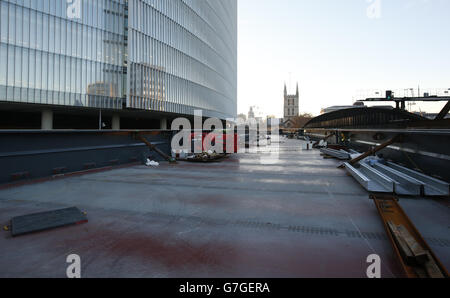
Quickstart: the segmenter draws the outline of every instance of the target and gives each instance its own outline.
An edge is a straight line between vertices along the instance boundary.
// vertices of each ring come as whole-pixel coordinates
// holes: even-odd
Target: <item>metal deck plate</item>
[[[45,212],[38,213],[15,217],[11,219],[11,234],[13,237],[31,233],[75,224],[87,222],[87,218],[77,207],[68,208]]]

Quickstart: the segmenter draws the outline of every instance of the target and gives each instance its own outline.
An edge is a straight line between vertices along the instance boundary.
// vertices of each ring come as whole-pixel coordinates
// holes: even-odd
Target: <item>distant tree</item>
[[[292,119],[292,124],[293,122],[292,128],[302,128],[314,117],[310,114],[303,114],[301,115],[296,117]]]
[[[312,114],[308,113],[303,113],[305,114],[301,114],[300,117],[309,118],[313,118],[314,116]]]
[[[247,120],[247,116],[244,114],[242,113],[238,115],[238,118],[240,118],[244,120],[245,122]]]

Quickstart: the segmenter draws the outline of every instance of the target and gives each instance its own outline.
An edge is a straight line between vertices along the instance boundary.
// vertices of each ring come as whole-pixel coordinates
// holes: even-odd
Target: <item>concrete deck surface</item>
[[[382,258],[382,277],[398,277],[402,275],[374,204],[364,189],[342,170],[336,168],[339,164],[337,160],[323,159],[318,151],[301,151],[301,141],[287,140],[279,147],[260,148],[261,152],[234,155],[221,163],[207,164],[180,163],[176,165],[162,164],[157,168],[138,166],[18,187],[0,191],[0,224],[6,224],[11,217],[37,212],[75,206],[88,213],[89,223],[13,238],[6,232],[0,233],[0,277],[66,277],[66,257],[70,254],[80,254],[82,277],[339,277],[366,277],[366,256],[376,253]],[[450,213],[448,207],[432,200],[402,199],[400,203],[446,267],[450,269]]]

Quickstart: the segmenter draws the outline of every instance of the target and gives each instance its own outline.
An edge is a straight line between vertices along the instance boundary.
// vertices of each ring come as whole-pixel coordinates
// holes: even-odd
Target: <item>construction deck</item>
[[[137,166],[0,190],[0,222],[2,226],[15,216],[75,206],[87,213],[89,223],[12,238],[9,232],[0,231],[0,277],[66,277],[66,256],[77,253],[81,258],[81,277],[262,277],[366,277],[366,257],[377,253],[382,259],[382,277],[402,277],[403,273],[388,239],[374,203],[367,192],[343,170],[337,169],[340,161],[323,158],[318,150],[301,151],[301,141],[287,140],[280,147],[260,148],[261,152],[234,155],[220,163],[204,164],[182,162],[174,165],[163,163],[158,167]],[[444,265],[450,269],[450,207],[434,199],[400,199],[400,204]]]

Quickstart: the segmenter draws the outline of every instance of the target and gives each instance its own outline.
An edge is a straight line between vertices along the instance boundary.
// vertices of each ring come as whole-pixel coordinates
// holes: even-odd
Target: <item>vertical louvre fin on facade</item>
[[[203,109],[206,116],[224,118],[236,116],[237,78],[237,0],[81,0],[81,18],[69,18],[67,14],[69,3],[65,0],[0,0],[0,101],[115,109],[127,108],[179,114],[193,114],[195,109]]]

